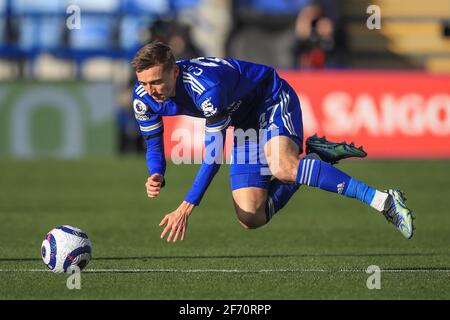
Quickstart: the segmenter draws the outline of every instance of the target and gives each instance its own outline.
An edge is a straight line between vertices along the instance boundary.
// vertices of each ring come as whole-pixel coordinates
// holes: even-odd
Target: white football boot
[[[412,237],[415,229],[413,223],[414,218],[411,210],[406,207],[405,203],[406,199],[405,195],[401,190],[390,189],[385,191],[390,195],[386,202],[386,207],[383,214],[388,221],[392,224],[408,239]]]

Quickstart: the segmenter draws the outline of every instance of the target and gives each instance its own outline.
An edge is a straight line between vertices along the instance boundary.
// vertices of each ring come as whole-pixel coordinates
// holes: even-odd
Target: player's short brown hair
[[[149,68],[156,65],[163,65],[164,71],[171,70],[175,63],[175,59],[170,47],[162,42],[155,41],[147,44],[140,49],[136,54],[131,63],[136,72],[140,72]]]

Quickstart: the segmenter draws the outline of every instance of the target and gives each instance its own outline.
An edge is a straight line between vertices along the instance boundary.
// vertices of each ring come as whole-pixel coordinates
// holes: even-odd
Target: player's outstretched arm
[[[164,216],[162,220],[159,225],[161,227],[165,225],[163,232],[161,234],[161,238],[162,240],[169,231],[170,232],[167,238],[167,242],[171,241],[176,242],[180,236],[180,240],[184,240],[185,235],[188,223],[188,219],[190,215],[195,207],[194,205],[187,202],[183,200],[183,203],[174,211]]]
[[[219,169],[222,158],[222,154],[225,141],[226,127],[221,131],[205,135],[205,150],[215,150],[214,156],[207,152],[205,153],[207,154],[199,170],[191,188],[181,205],[174,211],[164,217],[160,224],[160,226],[166,225],[161,235],[161,240],[170,231],[167,241],[170,242],[173,236],[173,242],[176,242],[181,234],[181,240],[183,240],[185,235],[189,215],[191,214],[196,205],[198,206],[209,185]]]

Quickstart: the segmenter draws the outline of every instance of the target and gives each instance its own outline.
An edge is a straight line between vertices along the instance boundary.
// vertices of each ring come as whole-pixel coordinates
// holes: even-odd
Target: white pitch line
[[[366,269],[335,269],[337,270],[329,269],[261,269],[257,270],[245,269],[88,269],[81,271],[84,273],[366,273]],[[450,269],[384,269],[386,270],[381,269],[380,272],[391,273],[450,273]],[[4,273],[51,272],[50,270],[42,269],[0,269],[0,273]]]

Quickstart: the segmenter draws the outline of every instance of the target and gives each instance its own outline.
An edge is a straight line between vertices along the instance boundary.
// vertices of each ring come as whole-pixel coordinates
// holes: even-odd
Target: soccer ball
[[[76,266],[82,270],[87,265],[91,258],[92,245],[87,235],[80,229],[66,225],[62,225],[51,230],[45,237],[41,247],[41,254],[43,261],[49,269],[56,273],[60,273],[70,271],[72,266]]]

